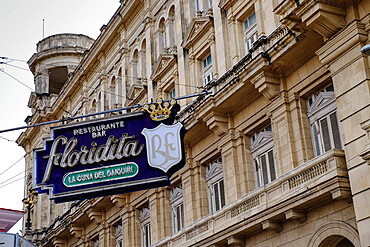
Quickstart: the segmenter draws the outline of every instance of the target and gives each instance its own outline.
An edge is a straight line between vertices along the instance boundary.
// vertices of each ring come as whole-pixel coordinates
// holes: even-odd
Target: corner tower
[[[63,86],[68,81],[68,76],[77,66],[82,59],[86,51],[89,50],[94,41],[95,40],[85,35],[77,34],[58,34],[47,37],[37,43],[37,52],[33,54],[33,55],[28,62],[30,69],[34,76],[35,90],[36,96],[55,94],[59,94]]]

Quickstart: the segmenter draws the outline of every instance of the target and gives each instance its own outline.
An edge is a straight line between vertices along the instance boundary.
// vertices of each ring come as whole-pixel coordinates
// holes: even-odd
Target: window
[[[209,190],[210,204],[210,210],[211,212],[215,212],[219,210],[224,207],[226,203],[225,199],[224,184],[223,173],[222,160],[223,159],[219,158],[208,166],[207,165],[206,174],[206,178]]]
[[[309,118],[315,155],[317,156],[330,150],[335,148],[338,149],[342,149],[342,145],[338,120],[336,110],[336,106],[334,90],[333,85],[329,85],[329,86],[322,90],[318,93],[312,95],[307,101],[308,109],[307,114]]]
[[[150,224],[150,212],[148,207],[145,207],[140,210],[140,217],[141,229],[141,233],[142,247],[149,247],[151,244]]]
[[[212,4],[212,0],[208,0],[208,7],[211,8],[213,3]]]
[[[115,235],[116,247],[122,247],[123,236],[122,233],[122,225],[117,225],[115,228]]]
[[[92,246],[95,247],[99,247],[99,239],[97,236],[92,242]]]
[[[274,149],[273,144],[273,138],[271,126],[269,126],[254,134],[251,139],[251,148],[252,156],[255,168],[255,172],[257,184],[258,187],[265,185],[275,180],[277,176],[276,172],[275,161]]]
[[[183,197],[182,188],[183,187],[179,186],[175,188],[170,192],[170,202],[172,206],[172,216],[173,228],[173,232],[176,233],[181,230],[184,226],[184,216],[183,201]]]
[[[256,19],[256,15],[257,14],[253,13],[244,21],[244,40],[246,52],[247,52],[252,48],[253,44],[257,39],[257,30]]]
[[[174,87],[173,89],[169,91],[169,99],[171,99],[175,97],[176,97],[176,92]]]
[[[194,0],[195,6],[195,10],[196,12],[200,11],[199,0]]]
[[[208,55],[203,61],[202,66],[202,70],[204,85],[207,85],[212,79],[212,59],[211,55]]]

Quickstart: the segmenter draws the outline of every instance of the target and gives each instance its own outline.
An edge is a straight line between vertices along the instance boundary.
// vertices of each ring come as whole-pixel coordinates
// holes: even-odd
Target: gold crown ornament
[[[146,111],[150,114],[151,119],[154,121],[161,121],[166,119],[170,117],[171,110],[174,105],[176,104],[176,100],[172,98],[168,101],[163,101],[162,98],[157,98],[154,103],[149,103],[142,105],[142,109]]]

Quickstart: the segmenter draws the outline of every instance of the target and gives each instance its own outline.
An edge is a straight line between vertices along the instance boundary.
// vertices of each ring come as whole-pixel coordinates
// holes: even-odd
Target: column
[[[44,70],[39,71],[36,73],[35,80],[35,93],[39,95],[44,94],[48,94],[50,93],[49,82],[49,77],[50,73],[48,69],[44,69]]]

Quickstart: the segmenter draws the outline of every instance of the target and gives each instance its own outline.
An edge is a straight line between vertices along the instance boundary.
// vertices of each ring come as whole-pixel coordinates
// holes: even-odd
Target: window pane
[[[332,128],[333,135],[334,145],[336,149],[341,149],[342,147],[341,143],[340,138],[339,128],[337,119],[336,112],[335,112],[330,115],[330,120]]]
[[[268,152],[269,165],[270,171],[271,181],[275,180],[276,178],[276,174],[274,160],[273,150],[272,150]]]
[[[217,212],[220,208],[220,204],[219,195],[218,183],[216,183],[212,186],[214,187],[214,191],[215,205],[215,209]]]
[[[263,177],[263,183],[266,184],[269,182],[268,179],[267,167],[266,156],[264,153],[260,158]]]
[[[250,26],[256,23],[256,16],[254,12],[249,18],[249,24]]]
[[[314,140],[315,144],[316,154],[318,155],[322,154],[321,153],[319,142],[319,138],[317,128],[315,123],[312,127],[313,129]]]
[[[329,132],[327,119],[326,118],[320,121],[322,131],[322,135],[324,146],[324,151],[326,152],[331,149],[330,139],[330,135]]]
[[[225,206],[225,200],[224,185],[224,181],[222,180],[219,182],[220,186],[220,190],[221,204],[221,208]]]
[[[326,88],[326,91],[334,91],[334,88],[332,83],[331,85]]]
[[[255,166],[257,179],[258,187],[262,186],[261,185],[261,177],[260,170],[257,159],[255,161]]]

